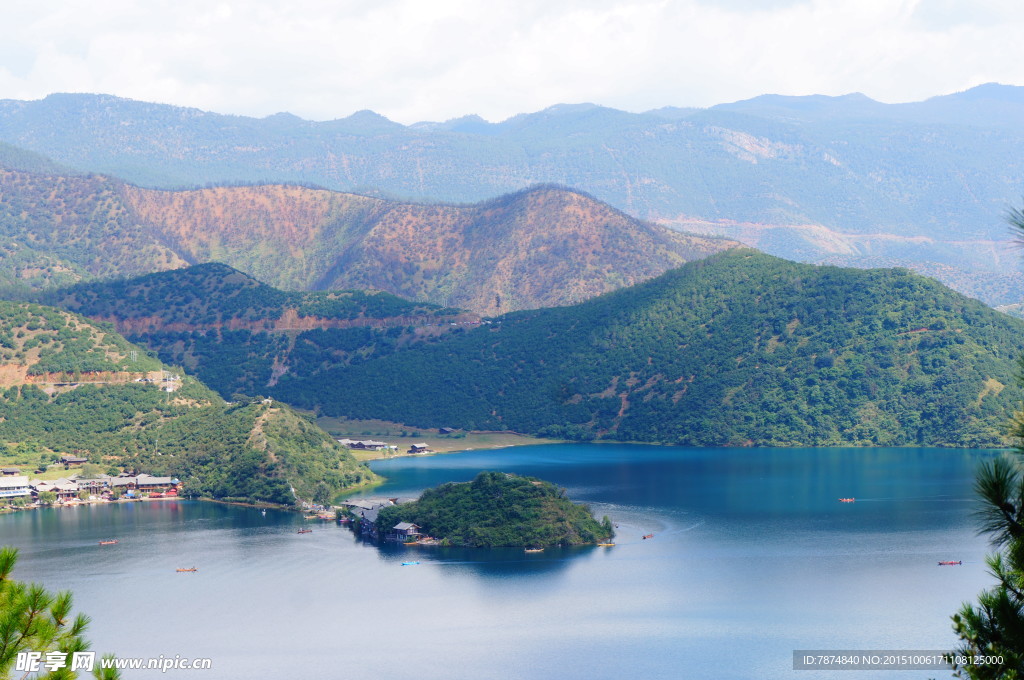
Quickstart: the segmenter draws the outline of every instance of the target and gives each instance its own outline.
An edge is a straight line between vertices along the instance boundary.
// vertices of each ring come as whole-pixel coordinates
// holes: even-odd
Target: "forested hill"
[[[589,544],[612,539],[614,532],[611,521],[605,516],[603,523],[598,523],[587,506],[574,504],[566,496],[564,490],[549,482],[505,473],[484,471],[478,474],[473,481],[464,483],[447,483],[425,491],[417,501],[382,508],[376,520],[379,536],[386,536],[398,522],[410,522],[418,525],[422,533],[439,540],[442,545],[473,547],[514,547],[535,548]]]
[[[556,436],[701,445],[993,445],[1001,442],[1006,422],[1020,403],[1021,393],[1015,382],[1016,359],[1024,353],[1024,322],[1000,314],[933,281],[904,270],[858,270],[798,264],[742,249],[692,263],[648,282],[570,307],[507,314],[492,324],[439,342],[323,374],[314,381],[281,379],[276,395],[327,414],[393,419],[413,425],[510,430]]]
[[[296,499],[292,487],[301,498],[326,497],[373,479],[374,475],[327,434],[282,404],[264,402],[228,404],[198,381],[164,365],[141,348],[128,343],[107,324],[95,324],[78,315],[35,304],[0,302],[0,456],[31,464],[65,454],[84,456],[102,471],[130,470],[177,476],[184,482],[184,492],[201,496],[292,504]]]
[[[477,324],[481,319],[475,314],[424,303],[415,303],[378,291],[285,292],[262,283],[226,265],[211,263],[118,281],[85,283],[40,295],[43,301],[114,325],[132,341],[148,346],[166,363],[183,366],[227,399],[237,394],[262,395],[285,373],[309,377],[328,367],[362,361]]]
[[[478,320],[478,316],[426,303],[414,303],[381,291],[286,292],[265,284],[227,265],[208,263],[129,279],[84,283],[39,295],[41,301],[96,319],[111,322],[125,334],[159,331],[262,330],[299,330],[369,326],[379,327]]]
[[[460,307],[487,314],[575,302],[647,279],[690,260],[737,245],[726,239],[691,235],[636,220],[584,194],[549,185],[471,205],[418,204],[295,186],[222,187],[190,191],[153,191],[104,177],[51,174],[0,169],[0,281],[0,285],[51,288],[82,280],[124,278],[218,260],[281,289],[378,289],[412,299]]]

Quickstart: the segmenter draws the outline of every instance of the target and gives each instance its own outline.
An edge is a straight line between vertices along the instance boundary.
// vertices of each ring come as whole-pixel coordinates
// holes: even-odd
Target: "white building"
[[[0,498],[10,498],[31,495],[28,476],[5,476],[0,478]]]

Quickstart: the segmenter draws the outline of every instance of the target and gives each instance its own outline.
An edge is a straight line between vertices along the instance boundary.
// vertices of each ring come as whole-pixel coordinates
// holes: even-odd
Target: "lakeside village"
[[[49,481],[31,480],[20,472],[20,468],[1,468],[0,473],[0,504],[24,508],[52,505],[69,506],[100,502],[110,502],[122,500],[171,499],[178,497],[179,480],[171,477],[159,477],[146,474],[132,475],[125,473],[115,476],[103,474],[87,477],[74,473],[64,478]],[[304,503],[302,508],[311,514],[307,518],[334,519],[343,524],[356,522],[355,527],[362,536],[374,540],[379,538],[374,524],[380,508],[416,500],[412,498],[393,498],[389,499],[366,499],[344,502],[335,510],[335,514],[327,514],[327,508]],[[430,544],[432,539],[420,535],[415,524],[401,523],[385,540]],[[62,456],[60,462],[69,467],[81,467],[88,459],[72,456]]]
[[[386,454],[396,454],[399,450],[399,446],[382,441],[372,440],[357,440],[345,438],[336,439],[342,445],[352,450],[383,452]],[[415,443],[410,446],[406,452],[408,454],[426,454],[433,453],[428,444],[424,443]],[[454,432],[452,428],[442,428],[438,431],[442,434],[446,434]]]
[[[20,472],[20,468],[0,468],[0,504],[26,509],[47,505],[70,506],[92,503],[124,500],[177,499],[179,479],[145,474],[132,475],[125,473],[115,476],[102,474],[86,477],[76,473],[54,480],[31,480]],[[302,503],[309,519],[334,519],[344,524],[355,522],[361,536],[377,540],[378,536],[374,523],[381,508],[415,500],[414,498],[393,498],[389,499],[365,499],[343,502],[328,515],[329,508]],[[390,540],[429,542],[429,538],[421,537],[414,524],[395,529],[398,533],[385,537]],[[84,458],[66,455],[59,460],[67,467],[80,467],[88,461]],[[424,448],[415,452],[421,453],[428,449]],[[387,447],[382,442],[371,442]]]
[[[178,498],[180,480],[173,477],[123,472],[116,476],[101,474],[84,475],[78,472],[53,480],[31,479],[16,467],[0,467],[0,507],[6,506],[16,509],[55,505],[62,506],[122,500],[137,500]],[[384,442],[371,440],[338,439],[339,443],[351,449],[358,450],[397,453],[400,447]],[[68,470],[79,468],[88,463],[87,458],[63,454],[57,462]],[[415,443],[408,448],[407,454],[422,454],[433,453],[426,443]],[[327,508],[311,506],[303,502],[304,510],[325,512]]]
[[[115,476],[100,474],[85,476],[80,473],[72,473],[65,477],[54,480],[31,480],[17,468],[10,467],[0,469],[0,503],[17,507],[31,507],[56,504],[71,505],[82,503],[115,501],[120,499],[133,500],[168,498],[177,498],[180,481],[175,478],[143,474],[133,475],[125,472]],[[66,469],[79,468],[89,461],[85,458],[64,454],[59,461]]]

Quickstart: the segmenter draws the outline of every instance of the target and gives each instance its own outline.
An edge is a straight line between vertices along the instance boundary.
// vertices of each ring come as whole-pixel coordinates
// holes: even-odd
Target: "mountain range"
[[[605,439],[695,445],[926,445],[992,446],[1005,444],[1005,425],[1021,402],[1016,360],[1024,353],[1024,323],[904,269],[863,270],[793,263],[747,249],[732,249],[669,271],[659,277],[573,305],[509,313],[481,323],[469,317],[451,320],[440,309],[420,327],[394,326],[381,317],[379,327],[291,330],[275,326],[279,307],[241,306],[239,291],[264,291],[254,298],[283,300],[298,295],[269,290],[223,265],[206,265],[110,284],[84,284],[54,295],[54,301],[134,329],[131,339],[152,349],[165,361],[185,363],[227,396],[233,390],[272,397],[324,415],[384,419],[412,426],[514,431],[568,439]],[[176,291],[185,302],[161,312],[152,302]],[[226,332],[233,319],[248,319],[245,330]],[[324,324],[330,314],[323,313],[307,320]],[[179,331],[165,331],[172,319]]]
[[[652,277],[689,260],[738,245],[727,239],[689,235],[637,220],[586,195],[560,187],[541,186],[481,203],[468,205],[405,203],[352,194],[282,185],[167,191],[144,189],[104,176],[59,175],[0,169],[0,281],[8,286],[51,287],[85,279],[126,277],[211,261],[225,262],[257,278],[284,289],[374,288],[409,298],[465,308],[484,314],[571,303]]]
[[[118,176],[140,185],[164,189],[240,182],[309,183],[335,190],[435,201],[480,201],[545,182],[571,186],[644,220],[731,237],[788,259],[858,266],[912,266],[990,304],[1020,303],[1023,279],[1000,215],[1019,200],[1024,180],[1023,88],[992,84],[909,104],[882,104],[862,95],[791,97],[769,95],[704,109],[664,108],[637,114],[586,104],[556,106],[493,124],[472,115],[442,123],[398,124],[366,110],[335,121],[311,122],[284,113],[257,120],[97,95],[52,95],[39,101],[0,101],[0,141],[43,155],[64,166]],[[272,283],[265,272],[250,272]]]
[[[1021,400],[1014,360],[1024,352],[1024,324],[905,269],[854,269],[793,263],[741,247],[738,241],[678,229],[736,234],[796,258],[891,265],[907,262],[990,302],[1019,302],[1015,253],[981,219],[1015,180],[1019,89],[992,86],[912,105],[886,105],[861,97],[765,97],[707,110],[666,109],[635,115],[587,105],[561,106],[494,125],[475,118],[403,127],[366,112],[328,125],[282,116],[256,121],[94,96],[57,96],[35,103],[0,102],[0,187],[0,289],[109,323],[167,363],[192,370],[221,395],[195,385],[205,409],[153,417],[186,463],[189,438],[206,441],[198,484],[207,495],[283,499],[283,482],[307,492],[310,484],[273,472],[298,462],[306,442],[325,455],[315,467],[327,493],[370,477],[351,469],[323,434],[288,409],[263,403],[266,395],[321,414],[392,420],[414,426],[515,431],[554,437],[703,445],[907,445],[992,446],[1005,444],[1004,426]],[[387,181],[362,194],[288,183],[290,153],[312,174],[332,151],[302,156],[327,140],[360,152],[376,177],[409,178],[413,162],[420,181],[470,195],[492,178],[519,182],[493,150],[528,145],[528,176],[540,167],[638,209],[648,220],[637,219],[585,192],[545,183],[475,203],[434,203],[389,198]],[[33,338],[41,367],[12,370],[20,402],[34,370],[76,381],[81,371],[111,373],[113,350]],[[198,173],[245,167],[274,176],[275,184],[152,189],[186,166]],[[216,467],[238,453],[264,487],[250,488],[236,475],[225,487]],[[252,449],[272,413],[282,420],[280,454]],[[20,327],[0,351],[15,368],[27,352]],[[155,469],[167,462],[132,444],[116,444]],[[161,409],[147,402],[126,416],[142,424]],[[254,157],[236,161],[246,134]],[[66,139],[68,121],[82,126],[80,139]],[[73,155],[77,147],[93,149],[88,165]],[[138,169],[134,184],[96,169],[130,175]]]
[[[846,445],[993,446],[1005,443],[1005,426],[1020,404],[1017,358],[1024,354],[1024,324],[905,269],[865,270],[804,265],[739,248],[682,266],[657,278],[573,306],[509,313],[484,326],[354,365],[329,370],[312,379],[284,375],[273,392],[282,399],[330,415],[397,420],[416,426],[503,429],[557,437],[722,446],[765,445],[841,446]]]

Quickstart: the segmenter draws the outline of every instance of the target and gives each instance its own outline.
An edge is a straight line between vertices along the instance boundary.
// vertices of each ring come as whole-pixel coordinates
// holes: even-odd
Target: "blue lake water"
[[[0,517],[0,541],[22,549],[16,577],[74,591],[77,609],[91,615],[93,648],[127,657],[210,657],[213,670],[125,673],[126,678],[365,678],[803,678],[949,678],[943,671],[841,672],[793,671],[794,649],[950,649],[955,643],[948,617],[990,583],[983,560],[989,546],[971,522],[973,473],[978,463],[995,452],[933,449],[721,449],[565,444],[381,461],[373,466],[390,480],[372,496],[407,496],[446,481],[466,481],[485,468],[532,475],[555,482],[619,525],[616,547],[557,550],[531,556],[514,549],[492,551],[368,546],[334,523],[309,523],[292,514],[181,500],[28,512]],[[962,567],[938,567],[939,560],[963,560]],[[121,540],[116,546],[98,546],[108,536]],[[195,565],[197,573],[175,573],[175,568]],[[300,526],[313,526],[313,534],[296,534]]]

